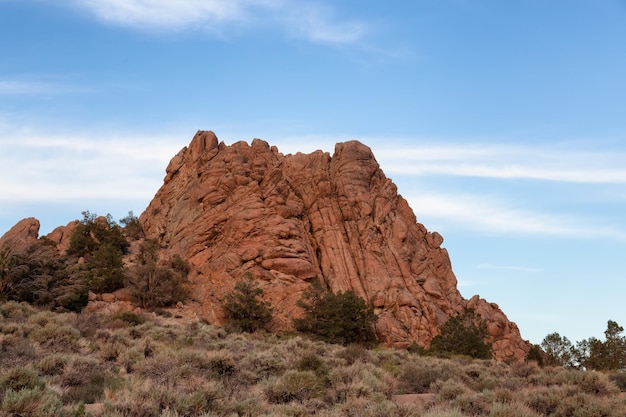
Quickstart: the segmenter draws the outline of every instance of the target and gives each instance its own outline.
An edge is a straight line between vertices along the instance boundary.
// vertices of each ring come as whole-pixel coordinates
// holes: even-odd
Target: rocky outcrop
[[[171,161],[167,168],[164,183],[140,219],[147,238],[157,239],[163,247],[162,258],[178,254],[191,264],[190,283],[194,308],[199,316],[219,325],[223,319],[220,303],[244,273],[251,273],[275,309],[274,330],[291,328],[291,319],[301,313],[296,304],[312,279],[322,280],[332,291],[352,290],[370,303],[378,316],[377,333],[383,343],[403,347],[414,342],[426,347],[448,318],[462,312],[465,307],[474,308],[488,323],[488,329],[497,359],[522,359],[530,346],[522,339],[516,325],[509,321],[497,305],[476,297],[466,301],[460,294],[442,236],[418,223],[413,212],[390,179],[386,178],[368,147],[356,141],[337,144],[333,155],[319,151],[308,154],[285,155],[258,138],[250,144],[239,142],[226,146],[211,132],[200,131]]]
[[[73,232],[80,223],[77,219],[69,223],[65,226],[58,226],[51,232],[46,237],[56,244],[57,248],[63,256],[65,255],[70,245],[70,239]]]
[[[0,238],[0,253],[5,253],[5,255],[22,252],[36,242],[38,238],[40,226],[40,222],[35,218],[30,217],[21,220],[1,237]]]

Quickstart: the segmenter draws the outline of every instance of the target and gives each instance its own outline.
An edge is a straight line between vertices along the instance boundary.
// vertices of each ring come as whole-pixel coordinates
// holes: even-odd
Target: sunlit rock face
[[[164,183],[140,219],[147,238],[157,239],[163,248],[161,256],[165,258],[177,254],[190,262],[192,298],[189,303],[199,316],[217,324],[222,323],[221,301],[246,272],[253,276],[274,308],[273,329],[291,329],[291,319],[301,313],[296,304],[312,280],[321,280],[333,291],[352,290],[370,303],[378,316],[377,333],[381,341],[392,346],[428,345],[448,318],[470,307],[486,319],[497,359],[523,359],[530,345],[522,339],[518,329],[497,306],[477,297],[465,301],[460,294],[447,251],[441,247],[444,238],[417,222],[414,214],[391,180],[384,175],[370,149],[357,141],[338,143],[333,155],[319,151],[308,154],[284,155],[264,141],[256,139],[250,144],[238,142],[228,146],[219,142],[213,131],[201,131],[169,162]]]

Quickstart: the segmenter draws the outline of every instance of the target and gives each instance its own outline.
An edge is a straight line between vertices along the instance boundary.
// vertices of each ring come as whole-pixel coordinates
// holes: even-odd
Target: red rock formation
[[[284,155],[258,138],[251,145],[239,141],[230,146],[220,143],[212,132],[201,132],[170,161],[164,183],[140,219],[147,238],[157,239],[163,247],[163,257],[179,254],[190,262],[192,295],[198,315],[216,323],[222,323],[221,301],[246,271],[252,274],[275,309],[274,329],[290,328],[292,318],[300,313],[296,303],[313,278],[321,280],[333,291],[352,290],[372,304],[378,317],[377,332],[382,341],[390,345],[405,346],[413,342],[426,347],[450,315],[461,313],[465,307],[473,308],[487,321],[496,357],[500,359],[522,359],[530,345],[521,339],[517,326],[508,320],[498,306],[476,297],[466,301],[461,297],[441,235],[429,232],[416,219],[406,200],[397,194],[396,186],[384,175],[369,148],[356,141],[337,144],[333,156],[319,151],[309,154]]]
[[[37,219],[30,217],[21,220],[1,237],[0,238],[0,253],[5,252],[21,252],[37,241],[40,227],[40,223]]]
[[[73,232],[80,223],[79,219],[69,222],[66,226],[59,226],[55,228],[52,232],[47,235],[47,238],[56,243],[57,247],[61,254],[65,255],[70,245],[70,239]]]

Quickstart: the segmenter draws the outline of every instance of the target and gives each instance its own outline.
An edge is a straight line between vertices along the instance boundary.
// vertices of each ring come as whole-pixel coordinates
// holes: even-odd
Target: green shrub
[[[5,416],[53,417],[61,417],[65,415],[62,405],[58,398],[51,392],[42,390],[41,388],[35,388],[31,389],[23,389],[19,391],[9,390],[4,395],[0,408],[0,415]]]
[[[140,246],[140,252],[137,258],[137,263],[126,277],[126,286],[129,288],[134,299],[142,308],[155,308],[167,306],[185,300],[186,296],[184,285],[187,275],[187,268],[181,267],[178,263],[174,262],[175,265],[161,266],[158,263],[158,253],[159,247],[157,242],[153,240],[146,240]]]
[[[520,403],[503,403],[497,402],[491,405],[488,416],[491,417],[542,417],[525,405]]]
[[[45,385],[43,380],[39,376],[36,371],[29,367],[20,367],[16,368],[11,368],[0,374],[0,393],[8,390],[19,391],[25,389],[43,389]]]
[[[293,320],[294,326],[298,331],[310,334],[330,343],[350,344],[355,343],[370,345],[376,344],[376,337],[374,327],[377,317],[374,313],[372,307],[367,305],[365,301],[350,290],[345,292],[334,293],[324,290],[320,283],[314,283],[304,294],[303,299],[297,303],[304,310],[304,316]]]
[[[64,389],[62,399],[64,403],[76,403],[80,402],[87,403],[93,403],[102,398],[107,380],[105,371],[101,367],[100,363],[94,358],[78,356],[74,356],[66,365],[62,373],[58,378],[58,383]]]
[[[451,406],[459,409],[464,414],[470,416],[483,416],[487,411],[491,402],[489,399],[485,398],[485,396],[475,392],[463,392],[451,401]]]
[[[466,355],[474,358],[489,359],[492,357],[491,352],[491,345],[485,342],[487,335],[487,331],[486,322],[476,315],[473,310],[466,308],[463,314],[457,317],[450,317],[441,330],[440,334],[433,338],[429,351],[438,355],[446,355],[451,354]]]
[[[585,372],[577,372],[577,384],[581,391],[585,393],[600,396],[614,395],[618,393],[617,387],[612,383],[607,375],[603,373],[591,371],[587,371]]]
[[[219,351],[208,352],[205,359],[208,368],[214,376],[220,378],[228,376],[234,376],[237,372],[237,365],[232,353],[227,350],[217,350]]]
[[[362,363],[356,362],[350,366],[338,367],[330,370],[328,377],[331,386],[339,393],[338,397],[365,397],[370,398],[376,395],[381,395],[389,399],[396,389],[396,383],[395,378],[383,369],[376,366],[370,363]]]
[[[28,363],[29,362],[36,359],[39,356],[28,338],[23,337],[17,329],[15,334],[10,334],[0,335],[0,369]]]
[[[143,229],[140,223],[138,218],[134,215],[133,211],[129,211],[127,216],[118,221],[123,225],[124,229],[123,231],[125,235],[133,239],[141,239],[144,235]]]
[[[242,368],[254,373],[258,376],[259,379],[276,376],[284,372],[287,367],[285,359],[274,352],[270,350],[264,351],[265,350],[256,351],[244,357],[242,361]]]
[[[8,254],[0,254],[0,265],[2,269],[0,276],[0,293],[8,300],[21,301],[48,308],[60,308],[79,312],[87,303],[87,289],[82,279],[69,273],[69,269],[65,259],[60,256],[56,247],[37,241],[22,251]]]
[[[536,389],[525,392],[525,402],[529,407],[531,409],[541,415],[549,416],[555,413],[562,401],[567,395],[563,389],[559,387],[540,387]]]
[[[350,398],[338,408],[336,413],[330,415],[330,416],[353,417],[397,417],[401,416],[410,417],[417,417],[423,415],[420,413],[418,414],[383,397],[374,399],[368,398]]]
[[[99,217],[94,213],[85,210],[82,221],[76,226],[71,235],[69,247],[67,252],[71,259],[84,258],[84,265],[75,266],[71,274],[84,281],[88,289],[97,292],[111,292],[123,287],[125,278],[125,268],[123,262],[123,256],[129,246],[120,226],[116,224],[110,215]],[[77,302],[84,299],[83,295],[72,302]]]
[[[439,380],[434,383],[432,389],[437,395],[437,399],[443,402],[447,401],[451,401],[455,399],[464,393],[468,392],[468,388],[462,383],[455,379],[450,379],[443,381],[444,380]]]
[[[317,376],[322,377],[327,377],[329,370],[325,363],[321,360],[319,356],[311,353],[308,353],[301,356],[296,366],[299,371],[310,371],[314,372]]]
[[[433,407],[420,417],[468,417],[461,412],[458,408],[451,407],[448,405],[439,405],[441,406]]]
[[[0,303],[0,314],[3,318],[12,320],[17,321],[22,321],[26,319],[37,312],[37,310],[27,303],[23,302],[9,301],[8,302]]]
[[[109,321],[114,321],[118,320],[122,322],[129,327],[140,325],[146,322],[146,318],[144,316],[137,314],[133,312],[120,312],[110,316]]]
[[[62,374],[65,367],[68,361],[68,356],[64,354],[54,354],[45,356],[38,361],[35,366],[39,373],[46,376],[51,376],[58,375]]]
[[[336,356],[344,360],[348,365],[352,365],[356,362],[369,363],[373,363],[377,361],[373,354],[362,345],[360,344],[349,344],[342,350],[338,352]]]
[[[44,350],[51,352],[74,352],[78,351],[80,334],[78,330],[68,325],[63,325],[56,322],[51,322],[42,327],[35,329],[31,334],[32,340],[38,343]]]
[[[302,402],[309,399],[322,395],[324,385],[313,371],[303,371],[289,370],[280,378],[266,382],[263,391],[269,403],[274,404],[288,403],[294,401]]]
[[[558,406],[554,416],[559,417],[622,417],[624,414],[624,404],[613,404],[595,396],[583,393],[577,393],[575,395],[564,397]]]
[[[250,333],[261,329],[271,322],[272,318],[272,309],[270,303],[262,300],[263,292],[253,280],[249,273],[244,278],[236,283],[233,291],[227,295],[222,305],[228,326],[238,331]]]
[[[398,378],[398,393],[425,393],[430,392],[430,388],[432,384],[441,379],[445,379],[448,375],[443,370],[428,363],[418,365],[414,363],[409,363],[403,367]]]
[[[625,392],[626,390],[626,373],[622,372],[614,372],[616,373],[609,374],[609,378],[611,382],[612,382],[619,388],[621,392]]]

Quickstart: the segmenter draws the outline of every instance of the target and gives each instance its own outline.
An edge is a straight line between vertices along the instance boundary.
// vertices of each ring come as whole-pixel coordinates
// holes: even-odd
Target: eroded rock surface
[[[390,179],[386,178],[368,147],[356,141],[337,144],[333,155],[319,151],[308,154],[284,155],[264,141],[256,139],[250,144],[238,142],[228,146],[219,142],[213,132],[201,131],[169,163],[163,185],[140,218],[147,238],[157,239],[163,247],[163,258],[177,254],[189,261],[193,303],[198,315],[214,323],[222,323],[221,302],[245,272],[251,273],[275,309],[274,329],[289,329],[292,318],[301,312],[296,304],[311,280],[320,279],[333,291],[352,290],[370,303],[378,316],[377,334],[388,345],[405,346],[414,342],[426,347],[448,318],[469,306],[487,320],[497,359],[523,359],[530,345],[522,339],[517,328],[496,305],[476,297],[466,301],[460,296],[442,236],[418,223],[413,212]]]
[[[8,231],[0,238],[0,253],[4,252],[5,256],[11,253],[18,253],[23,251],[37,241],[39,235],[40,223],[36,218],[30,217],[21,220]]]

